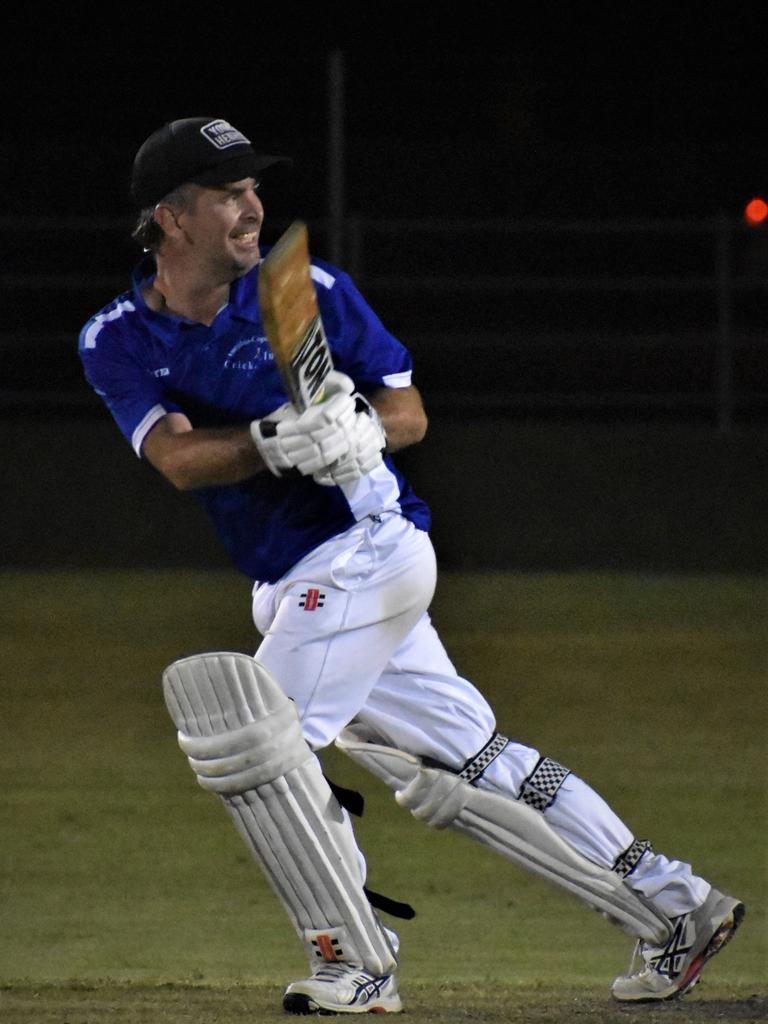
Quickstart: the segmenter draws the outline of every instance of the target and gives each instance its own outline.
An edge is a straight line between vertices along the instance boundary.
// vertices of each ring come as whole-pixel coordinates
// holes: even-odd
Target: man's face
[[[179,231],[178,243],[187,259],[191,259],[196,267],[208,271],[216,281],[232,280],[245,274],[257,264],[260,258],[259,237],[264,214],[263,206],[257,193],[258,182],[253,178],[247,178],[217,187],[193,186],[192,202],[183,210],[176,213],[175,218]]]

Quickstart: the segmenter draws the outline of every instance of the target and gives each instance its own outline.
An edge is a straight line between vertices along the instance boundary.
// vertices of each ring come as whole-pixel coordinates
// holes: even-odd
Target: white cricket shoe
[[[394,975],[377,976],[352,963],[340,961],[331,963],[322,963],[309,978],[293,982],[287,987],[283,999],[283,1009],[290,1013],[304,1015],[316,1013],[321,1015],[347,1013],[401,1013],[402,1007]]]
[[[642,940],[638,941],[628,974],[615,979],[610,992],[620,1002],[644,1002],[669,1000],[683,996],[693,988],[707,962],[728,943],[744,916],[745,910],[743,903],[712,888],[705,902],[694,910],[672,920],[673,932],[665,946],[654,946]]]

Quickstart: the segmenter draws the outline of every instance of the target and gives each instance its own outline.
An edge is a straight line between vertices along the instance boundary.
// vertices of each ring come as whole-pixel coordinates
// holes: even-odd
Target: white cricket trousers
[[[396,512],[384,512],[380,517],[368,518],[318,547],[274,584],[256,584],[253,594],[253,620],[263,639],[255,657],[276,677],[299,711],[304,737],[315,751],[329,745],[353,718],[369,726],[384,742],[414,755],[433,758],[458,770],[486,744],[496,727],[493,711],[476,687],[456,672],[427,614],[436,584],[435,555],[429,536]],[[552,805],[544,812],[551,827],[594,863],[610,868],[635,837],[597,793],[576,775],[568,775]],[[710,884],[692,874],[688,864],[647,853],[626,881],[671,917],[697,907],[707,896]],[[514,799],[541,756],[537,750],[511,741],[479,780],[479,785]]]

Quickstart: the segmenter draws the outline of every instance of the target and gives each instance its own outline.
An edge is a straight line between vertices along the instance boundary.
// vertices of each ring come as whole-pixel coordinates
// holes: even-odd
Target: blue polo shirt
[[[258,266],[231,285],[229,300],[209,326],[149,309],[142,296],[142,288],[152,280],[155,270],[150,257],[137,266],[131,287],[87,321],[80,334],[79,353],[87,380],[104,402],[138,455],[151,428],[169,411],[183,412],[196,428],[241,424],[267,415],[288,400],[266,338],[258,302]],[[361,480],[343,487],[323,487],[309,478],[277,478],[265,470],[236,485],[208,487],[193,492],[204,506],[234,564],[253,580],[275,582],[303,556],[366,516],[388,509],[398,511],[421,529],[429,530],[430,513],[388,455],[383,464]],[[406,387],[411,383],[412,360],[404,346],[385,329],[345,272],[315,259],[311,269],[319,307],[336,368],[349,376],[363,395],[383,386]]]

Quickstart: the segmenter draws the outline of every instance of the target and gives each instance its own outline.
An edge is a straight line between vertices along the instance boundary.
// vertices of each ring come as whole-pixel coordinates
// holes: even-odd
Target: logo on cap
[[[217,119],[208,123],[200,128],[201,134],[218,149],[222,150],[234,145],[249,145],[250,141],[240,132],[227,122],[221,119]]]

